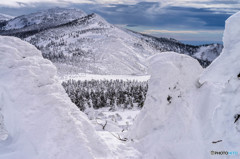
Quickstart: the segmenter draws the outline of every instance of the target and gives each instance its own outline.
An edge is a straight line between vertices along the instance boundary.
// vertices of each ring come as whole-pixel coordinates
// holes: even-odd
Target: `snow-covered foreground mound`
[[[205,128],[207,128],[206,123],[206,119],[212,119],[209,129],[212,129],[213,131],[207,134],[215,140],[223,140],[218,144],[214,145],[217,150],[239,151],[240,149],[240,108],[240,43],[240,12],[239,12],[229,18],[226,22],[226,26],[223,38],[224,48],[222,53],[205,71],[199,81],[204,86],[201,90],[202,96],[209,99],[206,101],[200,100],[199,106],[205,106],[205,121],[203,118],[202,123]],[[208,138],[206,135],[204,137]]]
[[[150,59],[150,72],[152,75],[149,82],[149,89],[144,107],[137,119],[130,133],[130,137],[138,140],[137,145],[139,150],[145,154],[143,158],[185,159],[232,158],[239,158],[240,142],[240,62],[240,12],[230,17],[226,22],[226,29],[224,33],[224,49],[219,58],[215,61],[200,75],[201,69],[197,62],[190,58],[172,53],[166,53],[155,56]]]
[[[0,159],[7,159],[72,159],[79,158],[83,159],[94,158],[110,158],[111,153],[108,148],[100,138],[96,135],[95,131],[85,115],[78,110],[76,106],[73,105],[62,87],[55,77],[56,73],[56,69],[51,62],[42,58],[40,52],[33,46],[16,38],[10,37],[0,37]]]
[[[153,56],[150,60],[150,71],[151,77],[149,83],[149,88],[144,107],[137,119],[130,133],[130,137],[136,139],[140,139],[140,149],[145,152],[144,158],[157,158],[172,159],[176,156],[180,158],[185,158],[188,156],[184,150],[187,146],[191,152],[199,155],[203,154],[200,144],[197,122],[194,115],[192,114],[193,110],[192,106],[187,99],[192,98],[191,94],[191,90],[197,89],[197,77],[201,74],[203,70],[198,61],[186,55],[182,55],[172,52],[166,52],[168,53],[163,53]],[[191,141],[196,138],[195,142]],[[197,141],[199,145],[195,145]],[[184,145],[180,144],[184,142]]]
[[[198,61],[186,55],[182,55],[177,53],[172,52],[168,52],[164,53],[160,53],[150,58],[150,70],[151,78],[149,81],[149,89],[147,94],[147,98],[145,102],[145,106],[141,112],[141,114],[133,129],[138,130],[133,133],[138,139],[147,135],[155,129],[161,129],[164,127],[163,129],[168,129],[168,128],[163,125],[175,124],[171,126],[175,126],[179,133],[181,128],[186,129],[189,127],[189,120],[185,120],[191,117],[191,108],[185,98],[189,97],[189,90],[196,88],[197,81],[196,77],[200,75],[203,70]],[[174,138],[174,134],[176,135],[176,132],[172,132],[175,133],[171,135],[170,136],[168,131],[164,131],[171,137],[170,141]],[[164,122],[170,118],[175,122]]]

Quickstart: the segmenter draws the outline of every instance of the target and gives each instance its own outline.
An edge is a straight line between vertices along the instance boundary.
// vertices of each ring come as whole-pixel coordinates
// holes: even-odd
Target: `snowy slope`
[[[192,56],[196,53],[205,54],[205,57],[199,57],[200,61],[202,59],[211,61],[215,57],[208,58],[208,51],[210,54],[212,49],[220,48],[213,52],[217,55],[221,52],[221,45],[215,45],[196,47],[187,45],[171,40],[164,38],[156,38],[136,33],[123,29],[114,26],[105,21],[103,18],[96,14],[92,14],[85,17],[51,29],[47,30],[26,38],[25,40],[38,47],[43,52],[43,56],[53,61],[56,65],[59,71],[63,74],[67,74],[70,72],[75,72],[75,74],[80,72],[100,74],[146,74],[147,72],[146,58],[156,53],[171,50],[177,51],[181,53],[187,54]],[[70,62],[73,67],[68,68]],[[204,52],[199,49],[204,48]],[[64,65],[68,62],[68,66]]]
[[[42,58],[41,53],[33,46],[16,38],[0,36],[0,158],[3,159],[64,159],[69,158],[73,159],[106,158],[113,158],[110,150],[98,136],[86,116],[86,115],[79,111],[76,106],[72,104],[70,100],[62,87],[56,77],[56,69],[50,61]]]
[[[199,48],[198,48],[196,53],[194,53],[192,57],[197,58],[195,59],[200,59],[204,61],[208,61],[211,62],[215,60],[220,54],[223,48],[223,45],[217,44],[210,44],[212,45],[207,45],[199,46]]]
[[[142,34],[128,30],[124,29],[125,31],[134,36],[136,36],[142,40],[147,43],[157,51],[164,52],[172,51],[175,52],[188,55],[198,60],[203,67],[207,67],[216,57],[218,57],[221,52],[223,48],[223,45],[219,44],[212,44],[195,46],[191,45],[184,44],[174,39],[170,38],[171,39],[165,38],[160,38],[144,34]]]
[[[15,17],[12,17],[12,16],[0,13],[0,22],[6,21],[11,19]]]
[[[27,41],[38,47],[42,52],[44,57],[46,57],[57,63],[56,65],[61,72],[68,68],[61,64],[65,59],[65,63],[70,63],[70,62],[82,72],[86,70],[87,73],[108,74],[142,74],[146,73],[145,58],[154,53],[155,50],[150,47],[137,38],[128,34],[122,30],[108,23],[100,15],[92,14],[58,27],[41,32],[25,39]],[[61,57],[57,57],[60,53]]]

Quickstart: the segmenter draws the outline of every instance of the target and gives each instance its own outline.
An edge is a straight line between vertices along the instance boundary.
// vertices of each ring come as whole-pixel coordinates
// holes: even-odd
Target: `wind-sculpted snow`
[[[149,159],[157,158],[172,159],[177,157],[187,159],[192,155],[188,152],[201,156],[198,157],[203,157],[204,152],[201,143],[200,136],[198,132],[198,123],[193,113],[194,106],[188,100],[193,97],[191,91],[197,89],[197,78],[203,70],[198,61],[186,55],[182,55],[172,52],[166,52],[154,56],[149,59],[150,65],[149,71],[151,75],[149,82],[149,87],[146,100],[143,108],[137,118],[130,132],[130,136],[131,138],[140,140],[139,149],[144,154],[143,158]],[[189,149],[186,151],[183,149]]]
[[[239,101],[240,93],[240,29],[239,27],[240,23],[240,12],[239,12],[229,18],[226,22],[226,26],[223,37],[224,47],[222,54],[205,70],[203,74],[199,80],[202,86],[201,90],[203,94],[208,92],[208,101],[199,101],[200,105],[204,106],[205,112],[209,112],[205,115],[205,119],[212,119],[210,127],[213,131],[211,133],[211,137],[217,140],[222,140],[221,144],[217,144],[215,149],[220,150],[224,149],[225,150],[240,151],[240,145],[239,143],[240,139],[240,99]],[[207,121],[202,120],[202,124]]]
[[[197,78],[201,73],[203,69],[198,62],[194,59],[186,55],[181,55],[177,53],[171,52],[167,52],[165,53],[157,54],[150,58],[150,66],[149,71],[151,75],[149,82],[149,89],[147,93],[147,97],[144,108],[139,116],[139,120],[135,124],[137,125],[132,129],[137,130],[134,134],[137,138],[140,138],[147,135],[149,130],[150,132],[154,129],[157,129],[164,125],[164,121],[169,120],[168,118],[174,118],[176,125],[180,125],[184,128],[185,123],[177,123],[186,120],[179,120],[189,116],[188,112],[183,111],[189,111],[192,109],[189,105],[186,100],[190,95],[188,94],[190,90],[196,88],[197,82]],[[177,115],[182,113],[186,115],[178,116],[181,118],[176,120]],[[144,122],[149,122],[150,119],[152,124],[148,124]],[[147,112],[150,110],[155,110],[152,112]],[[146,131],[137,131],[143,129]],[[150,117],[148,113],[151,113]],[[146,128],[142,128],[146,126]]]
[[[222,84],[227,82],[229,80],[239,78],[237,77],[240,72],[240,61],[239,63],[240,56],[240,52],[239,54],[240,48],[240,26],[239,28],[240,22],[240,13],[239,13],[230,17],[226,22],[226,29],[225,29],[223,38],[224,46],[223,52],[221,54],[213,63],[210,67],[207,68],[200,81],[203,83],[205,81],[222,83]]]
[[[16,38],[0,36],[0,159],[71,159],[106,158],[110,158],[111,153],[108,148],[101,139],[96,134],[94,129],[86,117],[70,100],[56,77],[56,69],[50,61],[42,58],[41,53],[33,46]]]
[[[240,102],[239,98],[240,94],[240,56],[239,52],[240,48],[240,30],[238,26],[240,25],[240,12],[229,18],[226,22],[226,28],[224,34],[224,48],[222,54],[205,70],[201,74],[201,70],[195,61],[189,57],[184,58],[179,55],[169,53],[161,54],[150,59],[150,71],[152,75],[149,82],[149,89],[145,103],[142,111],[135,122],[129,135],[134,140],[138,140],[136,145],[140,151],[145,154],[142,158],[187,159],[204,159],[219,158],[223,159],[234,158],[239,158],[240,142]]]

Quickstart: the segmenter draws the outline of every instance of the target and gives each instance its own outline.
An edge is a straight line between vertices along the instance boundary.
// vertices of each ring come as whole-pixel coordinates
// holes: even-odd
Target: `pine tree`
[[[147,82],[128,81],[118,80],[109,80],[111,81],[103,80],[80,81],[70,80],[62,83],[62,84],[73,103],[75,103],[79,108],[79,109],[83,111],[89,107],[96,109],[104,107],[110,107],[111,110],[115,110],[118,107],[126,108],[130,109],[133,108],[135,102],[140,108],[143,106],[145,100],[148,87]]]

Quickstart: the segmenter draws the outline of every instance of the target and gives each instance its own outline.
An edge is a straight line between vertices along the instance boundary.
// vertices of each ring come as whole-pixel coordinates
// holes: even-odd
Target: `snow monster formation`
[[[239,153],[240,147],[240,118],[240,61],[240,11],[229,18],[226,22],[226,24],[223,38],[224,46],[223,52],[221,54],[204,72],[199,81],[202,86],[203,84],[202,93],[203,98],[208,98],[208,100],[200,100],[198,107],[203,106],[207,112],[205,117],[200,121],[202,121],[201,126],[205,127],[204,134],[209,134],[209,138],[205,135],[204,138],[214,141],[211,143],[215,143],[210,148],[215,151],[228,151],[229,158],[239,158],[240,152]],[[207,132],[206,128],[208,124],[205,123],[211,123]],[[205,119],[209,119],[207,122]],[[210,87],[211,91],[209,91]],[[210,93],[207,95],[206,93]]]
[[[153,56],[150,60],[150,68],[151,78],[149,82],[149,89],[143,110],[138,117],[128,136],[137,141],[136,146],[144,154],[143,158],[186,159],[201,159],[220,158],[224,159],[229,158],[239,158],[240,142],[240,82],[240,11],[227,20],[223,39],[224,45],[223,53],[206,69],[203,72],[197,62],[190,58],[182,55],[178,55],[174,53],[166,53]]]
[[[50,61],[42,58],[41,53],[33,46],[17,38],[0,36],[0,159],[64,159],[69,158],[73,159],[86,158],[110,158],[111,153],[108,148],[97,134],[85,115],[71,102],[61,85],[56,78],[56,69]]]
[[[137,118],[130,132],[130,137],[135,140],[139,140],[139,146],[137,143],[137,146],[143,154],[143,158],[156,158],[173,159],[177,157],[186,159],[191,157],[184,150],[187,146],[191,152],[197,154],[203,157],[203,149],[198,145],[202,143],[199,137],[197,121],[193,113],[193,107],[188,99],[192,98],[192,90],[198,89],[197,77],[202,73],[203,69],[197,61],[189,56],[171,52],[167,52],[158,54],[149,59],[150,63],[149,71],[151,75],[149,82],[149,88],[144,106]],[[197,138],[198,146],[195,140],[193,140]]]

